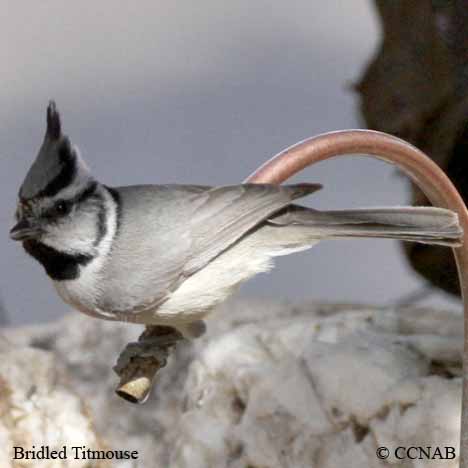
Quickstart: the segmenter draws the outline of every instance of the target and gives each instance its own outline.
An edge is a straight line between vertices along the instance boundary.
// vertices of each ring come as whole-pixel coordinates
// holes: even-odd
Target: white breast
[[[110,320],[115,320],[117,319],[112,312],[100,310],[96,305],[101,295],[105,293],[102,281],[101,273],[105,264],[111,253],[112,244],[117,228],[117,204],[107,190],[103,190],[103,195],[106,208],[106,224],[107,228],[105,236],[101,240],[97,248],[98,253],[94,259],[89,263],[80,267],[80,274],[78,278],[73,280],[58,281],[54,281],[54,285],[59,295],[64,301],[80,311],[89,315]]]

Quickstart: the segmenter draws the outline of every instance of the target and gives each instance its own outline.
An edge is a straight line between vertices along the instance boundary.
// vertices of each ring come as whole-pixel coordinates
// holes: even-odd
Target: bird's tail
[[[266,222],[272,227],[290,227],[292,235],[294,230],[299,237],[305,236],[310,239],[370,237],[375,238],[388,238],[454,247],[461,245],[463,232],[459,224],[457,214],[446,209],[431,207],[404,207],[378,208],[332,211],[319,211],[295,205],[291,205]]]

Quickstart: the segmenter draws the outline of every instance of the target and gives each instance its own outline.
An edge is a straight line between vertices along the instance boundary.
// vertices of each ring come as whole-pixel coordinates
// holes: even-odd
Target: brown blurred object
[[[368,66],[356,88],[361,96],[361,112],[369,128],[394,134],[412,143],[423,151],[442,167],[460,192],[464,200],[468,202],[468,0],[374,0],[381,19],[383,37],[378,52]],[[455,295],[460,295],[455,263],[451,252],[441,247],[410,243],[404,243],[404,252],[412,267],[435,286]],[[429,205],[427,198],[413,185],[413,203],[419,205]]]

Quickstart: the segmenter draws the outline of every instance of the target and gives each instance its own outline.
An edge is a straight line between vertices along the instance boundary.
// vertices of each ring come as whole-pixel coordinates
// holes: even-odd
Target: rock
[[[397,460],[394,450],[400,446],[448,446],[458,448],[461,389],[460,374],[462,317],[449,312],[417,309],[397,310],[361,306],[304,304],[300,306],[277,303],[237,301],[226,304],[208,322],[208,333],[200,340],[178,346],[166,368],[161,370],[149,401],[141,406],[130,405],[113,394],[118,380],[111,369],[125,343],[136,339],[142,327],[101,321],[74,314],[54,324],[7,330],[8,341],[1,346],[0,384],[4,387],[0,417],[0,448],[1,466],[11,466],[11,456],[6,448],[19,439],[23,445],[85,445],[96,450],[138,450],[138,467],[204,468],[323,467],[386,467],[376,455],[377,447],[389,447],[391,464],[406,467],[456,467],[456,460]],[[19,401],[28,423],[11,424]],[[113,459],[108,466],[124,468],[135,466],[132,461]],[[50,460],[40,467],[63,466]],[[39,422],[47,418],[47,434]],[[33,386],[35,404],[29,403]]]
[[[50,460],[13,461],[14,456],[20,457],[24,455],[20,449],[31,450],[34,446],[38,451],[44,446],[51,450],[72,452],[72,446],[85,446],[95,450],[106,450],[106,446],[96,432],[92,417],[87,407],[69,385],[67,373],[55,356],[49,352],[3,343],[1,352],[0,367],[1,406],[0,413],[0,467],[32,466],[42,468],[51,466],[72,467],[90,467],[87,460],[58,460],[52,464]],[[98,467],[109,466],[105,460],[92,465]]]

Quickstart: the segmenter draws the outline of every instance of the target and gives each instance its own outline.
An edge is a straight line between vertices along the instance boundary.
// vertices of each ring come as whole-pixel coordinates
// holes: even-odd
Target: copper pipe
[[[463,246],[453,249],[457,266],[464,307],[464,339],[462,404],[460,448],[460,468],[468,468],[468,301],[468,211],[459,193],[443,171],[421,151],[412,145],[398,138],[381,132],[366,130],[345,130],[319,135],[303,141],[288,148],[268,161],[245,180],[250,183],[281,183],[304,168],[316,163],[333,157],[354,154],[363,154],[378,158],[395,165],[409,177],[422,190],[433,205],[450,209],[458,213],[460,224],[463,230]]]

